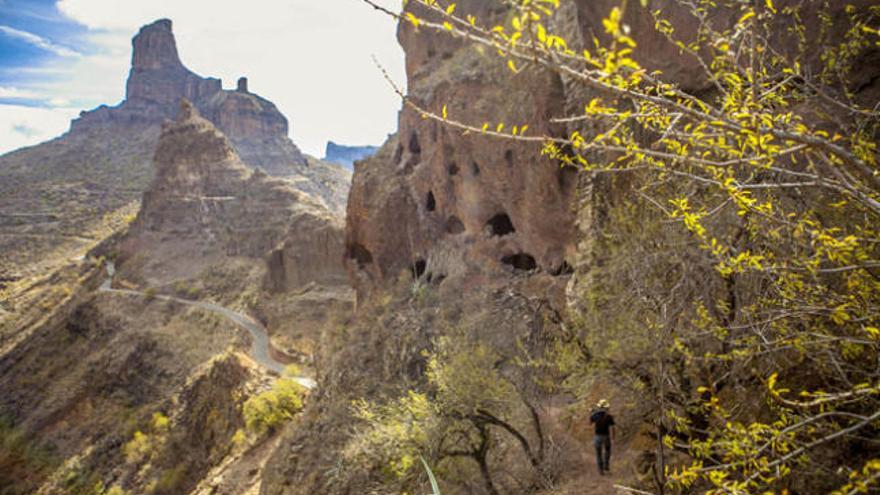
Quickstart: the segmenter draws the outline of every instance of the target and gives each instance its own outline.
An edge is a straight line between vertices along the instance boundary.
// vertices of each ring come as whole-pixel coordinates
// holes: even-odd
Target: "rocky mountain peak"
[[[172,30],[172,21],[168,19],[160,19],[141,28],[139,32],[132,40],[133,49],[132,68],[141,70],[178,69],[185,69],[179,57],[174,36]]]
[[[201,116],[195,106],[188,100],[182,99],[176,120],[166,122],[163,126],[155,157],[156,176],[152,189],[162,191],[162,197],[170,193],[185,195],[223,196],[233,194],[237,187],[229,185],[249,176],[250,170],[242,164],[227,138],[209,121]]]
[[[221,80],[214,78],[202,78],[185,67],[180,59],[172,29],[172,22],[167,19],[161,19],[143,27],[133,39],[132,66],[127,83],[127,102],[132,101],[142,106],[141,113],[171,116],[178,99],[182,97],[195,101],[222,92]]]
[[[176,119],[163,124],[154,160],[155,176],[149,188],[144,192],[141,210],[121,249],[128,256],[137,253],[153,259],[152,273],[194,273],[223,256],[241,256],[268,261],[271,266],[269,285],[273,290],[281,291],[317,280],[330,281],[337,284],[346,282],[345,271],[340,262],[343,254],[343,223],[315,197],[298,190],[288,181],[253,172],[241,159],[232,142],[209,120],[202,116],[194,103],[182,98]],[[202,253],[198,260],[188,259],[186,253]]]
[[[336,210],[340,212],[347,196],[348,180],[342,171],[313,171],[305,157],[289,137],[290,127],[287,119],[272,102],[250,91],[246,76],[239,79],[235,90],[224,90],[220,79],[201,76],[191,71],[180,60],[170,19],[160,19],[141,28],[132,41],[132,64],[126,86],[126,99],[117,106],[111,107],[103,105],[93,110],[82,112],[79,118],[72,122],[71,133],[79,136],[104,132],[132,132],[142,135],[146,132],[155,136],[163,120],[176,118],[180,98],[185,99],[225,135],[243,162],[252,167],[259,167],[274,176],[294,178],[305,177],[307,181],[297,181],[301,190],[319,196]]]

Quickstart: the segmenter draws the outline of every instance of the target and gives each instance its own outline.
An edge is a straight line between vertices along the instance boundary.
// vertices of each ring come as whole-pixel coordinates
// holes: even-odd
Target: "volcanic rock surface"
[[[541,154],[540,147],[457,132],[406,108],[400,114],[398,135],[380,152],[356,168],[347,211],[347,262],[361,294],[397,279],[401,271],[424,265],[424,273],[447,276],[452,272],[495,274],[536,270],[546,273],[565,274],[586,262],[577,244],[594,224],[589,199],[595,183]],[[590,123],[568,126],[547,124],[553,117],[580,112],[584,102],[601,95],[552,73],[530,69],[512,77],[503,60],[491,51],[403,22],[398,27],[398,38],[405,51],[408,97],[420,107],[437,112],[446,105],[450,118],[475,125],[504,123],[508,129],[528,123],[530,135],[566,136],[575,129],[588,136]],[[646,69],[662,71],[663,77],[693,94],[703,94],[714,88],[696,58],[681,55],[678,48],[653,28],[655,23],[648,9],[631,8],[624,19],[639,47],[633,55]],[[618,3],[611,1],[578,0],[564,3],[551,22],[573,45],[592,46],[594,37],[603,41],[607,36],[601,21]],[[650,5],[680,28],[675,34],[681,39],[695,39],[698,27],[691,15],[674,0],[657,0]],[[457,3],[458,12],[467,12],[488,25],[503,24],[507,10],[501,2],[466,0]],[[852,79],[867,107],[880,95],[873,69],[880,56],[875,49]],[[731,25],[736,19],[735,11],[719,9],[710,20],[714,25]],[[819,5],[807,5],[803,14],[806,24],[819,30]],[[423,18],[433,15],[415,2],[405,7]],[[798,45],[793,39],[782,43],[794,52]],[[832,17],[845,16],[842,8],[834,10]],[[805,63],[821,63],[814,54]],[[871,3],[862,1],[856,7],[867,8]]]
[[[348,207],[347,260],[359,289],[397,279],[400,271],[425,263],[425,272],[439,277],[468,272],[503,274],[536,269],[549,273],[562,271],[573,250],[573,218],[570,207],[574,193],[576,174],[541,156],[539,147],[463,135],[405,109],[400,116],[398,136],[374,157],[356,166]],[[561,132],[539,124],[564,111],[565,97],[563,84],[556,75],[532,71],[523,73],[513,80],[495,53],[480,51],[445,36],[416,31],[402,22],[397,35],[405,51],[409,96],[422,107],[434,110],[447,104],[450,117],[469,122],[505,122],[508,126],[530,124],[532,134]],[[464,1],[457,7],[489,22],[501,20],[506,10],[494,2]]]
[[[250,144],[253,140],[271,142],[288,137],[288,121],[272,103],[246,91],[224,91],[220,79],[204,78],[185,68],[179,56],[170,20],[163,19],[143,27],[133,39],[132,65],[126,87],[126,99],[116,107],[102,106],[94,110],[81,113],[79,118],[72,122],[71,133],[97,126],[113,125],[122,126],[161,124],[164,119],[174,118],[179,100],[183,97],[194,103],[232,140]],[[279,161],[271,160],[256,165],[269,165],[267,172],[285,176],[296,172],[296,166],[304,167],[307,162],[293,143],[282,155],[286,159]]]
[[[270,270],[272,287],[278,290],[288,290],[311,283],[326,282],[345,285],[346,277],[341,262],[343,251],[343,222],[315,198],[294,188],[289,182],[249,168],[240,159],[229,140],[187,100],[182,100],[177,120],[163,126],[155,156],[155,176],[143,199],[141,211],[121,245],[122,258],[138,255],[152,261],[139,269],[156,283],[164,283],[162,272],[178,278],[187,273],[193,275],[219,258],[240,257],[271,260],[276,269]]]

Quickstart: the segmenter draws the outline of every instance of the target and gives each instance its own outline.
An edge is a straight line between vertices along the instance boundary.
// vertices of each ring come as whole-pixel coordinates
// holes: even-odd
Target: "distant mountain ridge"
[[[378,146],[350,146],[338,144],[332,141],[329,141],[326,148],[324,160],[333,163],[343,165],[352,170],[355,161],[367,158],[375,154],[379,148]]]

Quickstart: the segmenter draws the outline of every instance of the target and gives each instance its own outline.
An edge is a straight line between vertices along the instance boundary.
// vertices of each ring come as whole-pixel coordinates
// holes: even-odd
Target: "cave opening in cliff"
[[[421,148],[419,140],[417,133],[414,130],[411,134],[408,147],[410,153],[418,155],[421,154]]]
[[[475,176],[479,176],[481,171],[480,168],[479,164],[474,161],[471,164],[472,175]]]
[[[428,212],[432,212],[436,210],[436,202],[435,197],[432,191],[429,191],[427,195],[426,202],[426,209]]]
[[[454,176],[458,174],[459,172],[459,168],[456,162],[452,162],[448,165],[447,169],[448,173],[450,176]]]
[[[537,269],[537,264],[535,258],[529,254],[520,252],[512,255],[504,256],[501,260],[502,263],[510,266],[519,271],[531,271]]]
[[[465,227],[462,221],[458,217],[453,215],[448,218],[446,222],[446,232],[453,235],[461,234],[465,231]]]
[[[417,259],[410,268],[410,270],[414,279],[418,279],[422,277],[426,271],[427,265],[426,261],[423,259]]]
[[[517,232],[509,216],[505,213],[499,213],[491,218],[486,224],[491,235],[500,237]]]
[[[354,260],[357,262],[359,268],[363,268],[374,261],[372,255],[365,247],[358,243],[356,243],[348,247],[348,258]]]
[[[564,194],[570,193],[573,189],[577,182],[578,172],[578,168],[565,164],[561,164],[557,173],[557,179],[560,191]]]
[[[512,150],[509,149],[505,151],[504,158],[506,163],[508,167],[512,167],[514,163],[514,154]]]

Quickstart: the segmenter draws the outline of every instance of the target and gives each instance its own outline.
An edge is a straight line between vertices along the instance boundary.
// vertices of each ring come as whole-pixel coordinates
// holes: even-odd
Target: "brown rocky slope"
[[[243,445],[235,434],[244,427],[243,404],[251,396],[268,388],[275,378],[251,350],[251,338],[227,314],[231,311],[266,324],[269,334],[271,360],[300,364],[309,371],[310,353],[323,327],[345,317],[351,311],[352,295],[342,263],[343,249],[342,222],[323,203],[282,180],[245,166],[226,137],[188,101],[182,101],[178,118],[163,125],[155,156],[155,176],[144,196],[142,209],[126,232],[100,246],[99,252],[115,259],[118,270],[112,285],[125,291],[95,290],[107,278],[103,261],[90,257],[70,267],[63,306],[49,309],[50,317],[38,322],[0,356],[0,439],[6,447],[0,455],[0,481],[10,493],[89,494],[114,486],[136,493],[177,494],[224,484],[229,472],[236,473],[234,486],[254,484],[256,477],[239,475],[257,469],[272,450],[262,443]],[[132,443],[140,437],[141,447],[134,453]],[[187,301],[208,301],[212,304],[183,304]],[[227,309],[223,312],[210,309],[219,305]]]

